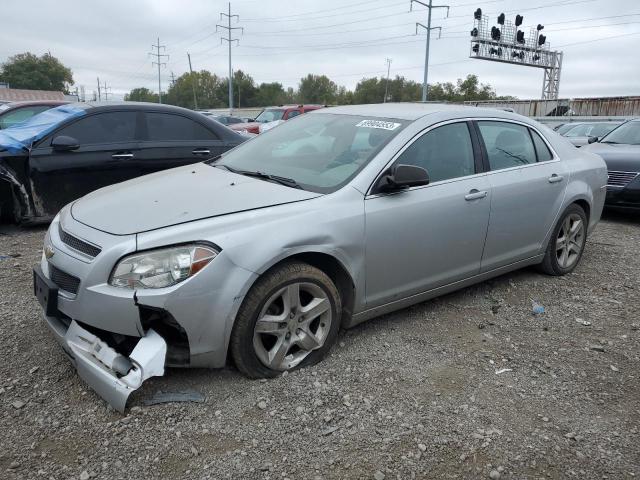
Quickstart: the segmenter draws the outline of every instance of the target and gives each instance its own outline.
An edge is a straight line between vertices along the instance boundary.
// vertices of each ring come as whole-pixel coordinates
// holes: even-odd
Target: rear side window
[[[216,135],[199,123],[189,118],[174,114],[156,113],[146,113],[147,133],[147,140],[152,141],[186,141],[215,140],[219,138]]]
[[[78,140],[81,145],[104,144],[129,142],[135,140],[137,112],[105,112],[85,117],[62,129],[55,135],[63,135],[72,137]]]
[[[518,124],[494,121],[479,121],[478,126],[487,151],[491,171],[536,163],[536,154],[532,140],[527,127]]]
[[[453,123],[436,128],[424,134],[408,147],[397,160],[396,164],[414,165],[423,168],[428,172],[431,183],[475,174],[475,166],[473,149],[467,123]]]
[[[301,112],[297,110],[293,110],[288,113],[287,119],[290,119],[295,117],[301,114]]]
[[[542,162],[552,160],[553,156],[547,145],[536,131],[530,129],[531,135],[533,139],[535,148],[537,154],[537,158],[538,162]]]

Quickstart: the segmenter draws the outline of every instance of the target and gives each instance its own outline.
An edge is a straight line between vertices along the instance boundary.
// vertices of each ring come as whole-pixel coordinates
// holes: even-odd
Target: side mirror
[[[588,144],[590,144],[595,143],[599,141],[599,138],[594,136],[590,136],[588,139]]]
[[[65,136],[57,136],[52,140],[51,145],[54,151],[60,152],[77,150],[80,146],[79,141],[73,137]]]
[[[429,184],[429,176],[427,171],[423,168],[417,166],[401,164],[395,167],[392,172],[382,177],[378,184],[378,190],[381,192],[391,192],[405,189],[416,186],[421,186]]]

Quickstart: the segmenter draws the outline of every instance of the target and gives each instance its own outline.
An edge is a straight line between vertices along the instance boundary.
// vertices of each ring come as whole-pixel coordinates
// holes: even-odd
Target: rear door
[[[141,145],[140,165],[143,175],[170,168],[196,163],[221,154],[229,148],[218,136],[218,135],[203,124],[181,114],[158,112],[144,112],[145,130],[143,134]]]
[[[488,180],[492,189],[491,213],[481,270],[487,271],[532,257],[541,252],[544,240],[559,214],[568,181],[568,172],[564,163],[554,153],[541,134],[531,127],[516,122],[487,120],[476,122],[477,130],[482,141]]]
[[[49,214],[55,213],[66,204],[96,189],[138,176],[140,171],[135,162],[140,149],[137,139],[141,118],[139,112],[127,111],[105,111],[81,117],[64,126],[42,140],[31,151],[29,163],[29,173],[32,183],[34,203]],[[52,139],[58,136],[68,136],[77,140],[80,146],[76,150],[63,152],[55,151],[51,146]]]
[[[458,121],[433,128],[416,138],[398,157],[394,164],[415,165],[426,169],[431,179],[428,185],[390,194],[371,194],[365,198],[366,232],[366,294],[368,307],[373,307],[394,301],[478,274],[489,218],[491,194],[486,175],[482,170],[479,145],[471,134],[469,122]]]

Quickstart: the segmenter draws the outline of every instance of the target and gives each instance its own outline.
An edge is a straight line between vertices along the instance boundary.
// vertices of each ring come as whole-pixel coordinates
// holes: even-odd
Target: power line
[[[166,63],[161,61],[163,57],[169,58],[169,55],[160,53],[161,49],[166,52],[166,46],[160,45],[159,36],[156,45],[152,45],[152,48],[156,49],[156,53],[150,52],[149,55],[156,57],[156,61],[152,61],[152,66],[155,64],[158,68],[158,103],[162,103],[161,84],[161,65],[166,67]]]
[[[216,32],[218,28],[226,30],[228,37],[222,37],[221,42],[225,40],[228,44],[229,76],[228,80],[229,94],[229,114],[232,114],[233,110],[233,82],[232,59],[232,44],[235,40],[239,46],[239,39],[232,38],[233,30],[240,30],[244,32],[243,27],[231,27],[231,19],[236,18],[239,23],[239,15],[231,15],[231,4],[229,1],[228,6],[228,13],[220,13],[220,19],[227,18],[227,26],[216,24]]]

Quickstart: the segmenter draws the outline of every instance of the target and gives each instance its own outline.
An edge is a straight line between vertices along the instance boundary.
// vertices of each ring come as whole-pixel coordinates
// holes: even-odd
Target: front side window
[[[74,138],[82,145],[105,144],[114,143],[129,142],[135,140],[137,112],[105,112],[83,118],[62,129],[56,133],[56,136],[62,135]]]
[[[434,129],[426,133],[415,141],[401,154],[396,163],[417,166],[425,169],[429,175],[430,183],[475,174],[474,154],[470,134],[467,124],[463,122],[445,125]]]
[[[293,122],[285,122],[265,135],[260,135],[224,154],[220,160],[210,164],[214,167],[227,167],[238,171],[259,172],[294,180],[304,189],[321,193],[328,193],[336,190],[352,179],[408,122],[399,119],[379,118],[322,113],[305,115]]]
[[[497,170],[536,163],[536,154],[528,128],[519,124],[495,121],[479,121],[478,125],[488,156],[490,170]]]
[[[301,114],[302,113],[298,110],[293,110],[288,113],[288,115],[287,119],[290,119],[295,117]]]
[[[160,113],[146,113],[147,133],[148,140],[161,142],[166,141],[193,141],[216,140],[217,136],[199,123],[189,118],[180,115]]]

